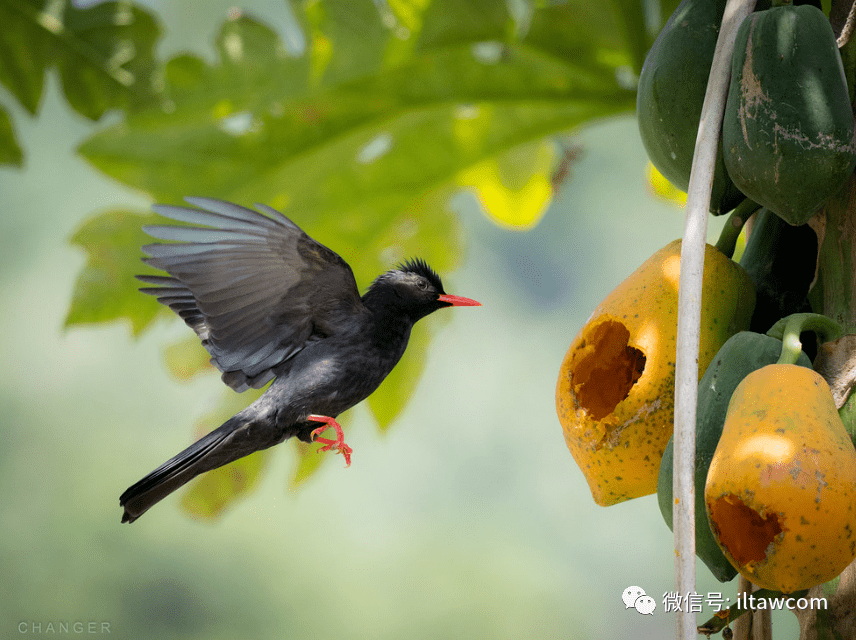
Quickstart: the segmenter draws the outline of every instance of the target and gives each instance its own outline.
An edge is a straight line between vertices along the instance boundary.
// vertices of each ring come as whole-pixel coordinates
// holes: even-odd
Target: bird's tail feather
[[[122,522],[133,522],[152,506],[200,474],[228,463],[251,452],[240,446],[223,446],[227,441],[231,441],[234,432],[247,424],[247,419],[238,414],[227,421],[219,428],[211,432],[163,464],[126,490],[120,497],[120,506],[124,507]]]

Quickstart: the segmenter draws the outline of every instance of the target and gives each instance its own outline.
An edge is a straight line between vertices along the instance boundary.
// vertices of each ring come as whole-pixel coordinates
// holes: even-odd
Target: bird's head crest
[[[443,293],[444,290],[440,276],[421,258],[413,258],[401,263],[398,267],[399,270],[406,273],[415,273],[427,279],[438,293]]]

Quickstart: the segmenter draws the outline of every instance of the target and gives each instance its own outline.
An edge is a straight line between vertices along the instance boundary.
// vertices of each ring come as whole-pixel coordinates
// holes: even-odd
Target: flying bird
[[[160,215],[192,226],[154,225],[143,228],[152,237],[171,242],[146,245],[144,262],[169,274],[136,276],[150,286],[140,289],[171,308],[196,332],[228,386],[239,392],[273,383],[256,401],[127,489],[120,497],[124,522],[133,522],[155,504],[198,475],[290,438],[323,443],[322,451],[336,451],[350,464],[352,449],[344,441],[343,430],[334,418],[371,395],[404,354],[414,322],[439,309],[454,306],[481,306],[475,300],[446,294],[439,276],[421,259],[410,260],[376,278],[361,297],[351,268],[339,255],[311,238],[283,214],[265,205],[256,205],[257,211],[212,198],[185,198],[194,208],[156,204],[153,208]],[[335,439],[319,436],[332,427]]]

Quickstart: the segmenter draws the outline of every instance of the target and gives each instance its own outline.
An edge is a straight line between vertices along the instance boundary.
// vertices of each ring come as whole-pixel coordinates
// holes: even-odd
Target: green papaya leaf
[[[152,101],[154,94],[152,76],[155,69],[154,46],[160,34],[160,27],[151,12],[131,2],[106,2],[85,8],[78,8],[68,0],[46,3],[40,0],[0,0],[0,81],[31,114],[37,112],[43,89],[46,69],[55,66],[59,72],[66,98],[75,111],[95,121],[108,109],[132,107]]]
[[[23,163],[23,158],[22,151],[17,141],[10,117],[6,110],[0,107],[0,164],[6,164],[20,167]]]
[[[310,83],[313,87],[329,86],[348,81],[376,70],[383,61],[383,48],[377,45],[388,38],[388,32],[381,22],[375,3],[344,0],[327,1],[314,3],[292,2],[295,14],[302,15],[303,22],[309,33],[311,46],[310,53],[311,64]],[[336,55],[334,53],[348,51],[350,55]]]
[[[619,9],[624,0],[594,3],[583,0],[569,0],[561,3],[546,3],[533,11],[529,27],[522,41],[530,45],[540,56],[553,58],[557,63],[565,68],[564,79],[567,85],[563,91],[568,95],[574,96],[581,88],[580,83],[583,78],[597,78],[603,94],[622,86],[636,90],[623,77],[620,84],[616,73],[633,67],[633,49],[626,43],[624,34],[630,33],[627,19]],[[635,23],[634,39],[639,38],[638,32],[644,32],[644,21]],[[621,110],[629,110],[624,105]]]
[[[416,37],[417,49],[423,51],[456,48],[463,44],[506,41],[513,32],[514,27],[506,2],[488,1],[460,2],[456,0],[434,0],[423,4],[424,11],[421,17],[421,26]]]
[[[87,253],[87,262],[77,279],[71,305],[65,320],[65,327],[81,324],[108,322],[121,318],[129,319],[134,335],[139,334],[160,312],[165,314],[170,312],[152,298],[137,291],[139,283],[134,277],[137,273],[148,271],[140,261],[141,252],[140,247],[150,241],[141,228],[143,224],[151,223],[155,216],[134,214],[126,211],[111,211],[86,220],[71,238],[71,243],[80,247]]]
[[[0,33],[0,81],[6,89],[16,97],[23,107],[33,114],[37,112],[43,89],[45,72],[49,65],[52,47],[52,31],[41,23],[39,10],[41,3],[34,0],[0,0],[0,24],[4,25]],[[46,15],[41,21],[50,24],[55,23]]]
[[[575,33],[573,47],[543,26],[563,17],[548,9],[538,11],[525,43],[508,42],[502,60],[476,48],[482,41],[461,44],[459,31],[455,42],[422,55],[416,50],[405,62],[351,82],[314,90],[308,56],[287,57],[272,30],[244,15],[225,24],[218,40],[219,63],[211,65],[187,55],[174,58],[166,66],[166,92],[172,104],[167,113],[155,106],[129,115],[127,122],[107,129],[82,144],[80,153],[105,173],[138,189],[153,193],[159,201],[175,202],[188,193],[223,197],[245,204],[260,201],[281,209],[308,231],[349,259],[362,286],[391,265],[381,257],[380,239],[406,228],[407,233],[390,253],[419,251],[441,271],[454,264],[455,226],[438,195],[449,197],[461,172],[522,145],[603,115],[633,108],[632,92],[618,86],[614,64],[603,63],[609,48]],[[427,37],[424,25],[420,37],[437,47],[444,22],[425,22],[433,26]],[[410,212],[429,197],[439,208],[417,218]],[[579,67],[580,53],[589,46],[591,66]],[[557,61],[556,51],[575,59]],[[426,233],[428,226],[442,233],[436,237]],[[612,25],[603,32],[616,41]],[[615,60],[624,60],[616,48]]]
[[[217,196],[249,207],[257,201],[281,210],[317,240],[339,253],[353,268],[358,284],[365,290],[374,277],[407,257],[423,257],[444,276],[456,265],[460,251],[456,222],[447,205],[460,188],[476,189],[492,218],[506,225],[534,224],[553,196],[555,159],[549,140],[593,120],[635,109],[633,70],[637,64],[642,22],[632,27],[630,2],[592,3],[580,1],[522,4],[511,14],[506,0],[392,0],[382,4],[332,0],[307,3],[290,2],[303,37],[286,32],[286,43],[267,25],[241,12],[232,13],[217,35],[213,62],[186,53],[172,58],[163,67],[163,100],[127,112],[124,122],[99,130],[79,147],[79,154],[106,175],[161,202],[178,203],[187,195]],[[103,235],[104,247],[86,245],[91,258],[76,291],[68,324],[131,317],[137,332],[155,317],[131,279],[112,279],[120,291],[90,285],[118,272],[131,274],[139,271],[139,250]],[[383,429],[401,412],[420,374],[431,321],[414,339],[403,360],[367,404]],[[184,376],[199,372],[204,354],[191,348],[189,340],[169,351],[170,366]],[[291,483],[298,485],[320,464],[315,445],[297,444],[302,457]],[[135,305],[110,304],[133,297]],[[227,495],[237,490],[226,482]],[[137,243],[147,242],[137,230]]]

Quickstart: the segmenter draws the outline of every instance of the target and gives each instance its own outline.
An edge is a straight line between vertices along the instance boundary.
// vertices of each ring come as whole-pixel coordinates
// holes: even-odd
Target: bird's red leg
[[[341,425],[333,418],[326,416],[314,414],[310,414],[307,418],[309,420],[325,423],[325,425],[311,432],[311,439],[326,445],[319,449],[319,452],[323,451],[334,450],[338,453],[342,453],[346,462],[346,466],[350,466],[351,460],[352,448],[344,442],[344,435]],[[336,431],[336,440],[319,437],[321,433],[331,427]]]

